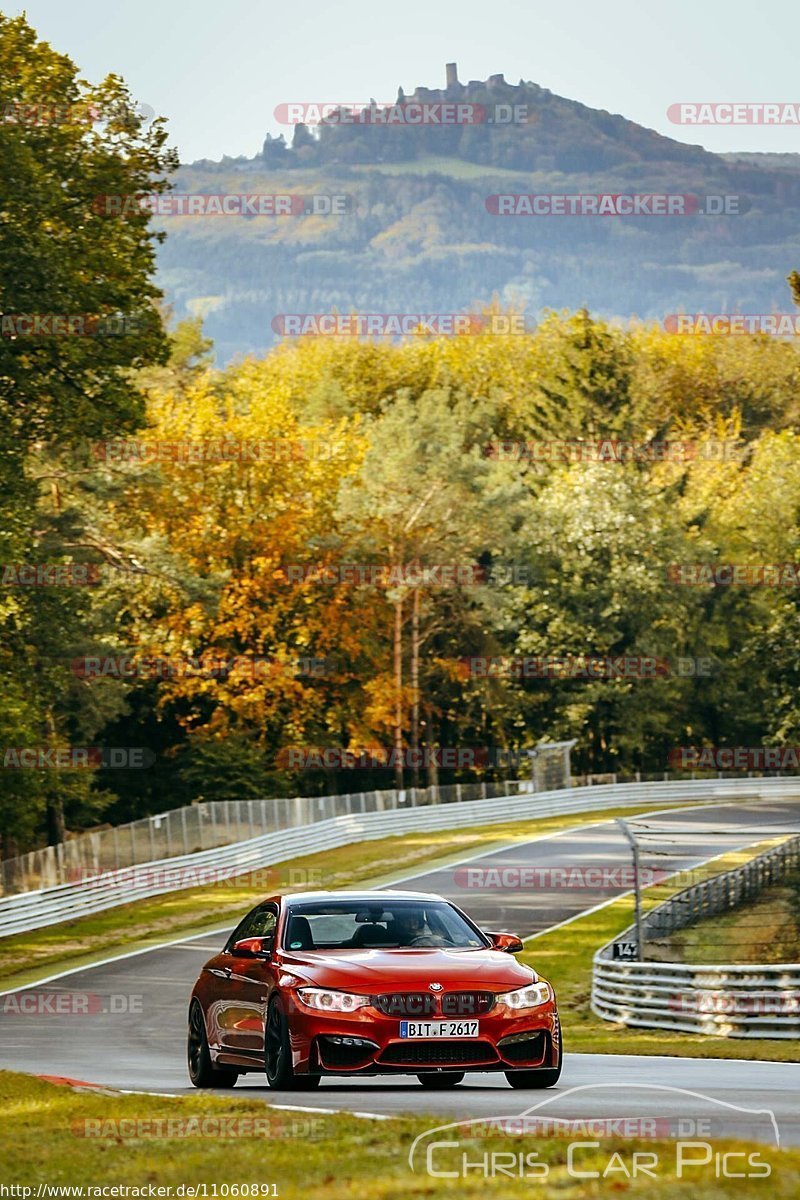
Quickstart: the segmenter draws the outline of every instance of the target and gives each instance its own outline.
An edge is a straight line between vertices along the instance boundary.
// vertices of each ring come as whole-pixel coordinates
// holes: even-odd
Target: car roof
[[[383,890],[353,891],[321,890],[288,894],[279,898],[284,904],[289,906],[310,901],[341,900],[354,900],[360,902],[372,902],[385,903],[392,900],[412,900],[435,901],[449,903],[445,898],[435,893],[394,890]]]

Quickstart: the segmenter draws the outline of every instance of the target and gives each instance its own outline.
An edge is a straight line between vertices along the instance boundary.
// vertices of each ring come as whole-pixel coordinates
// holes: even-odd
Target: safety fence
[[[228,845],[311,821],[367,812],[382,811],[388,807],[410,807],[491,798],[521,792],[554,790],[555,784],[543,787],[537,769],[533,779],[455,784],[399,792],[392,789],[315,797],[204,801],[126,823],[79,834],[56,846],[49,846],[0,861],[0,897],[75,882],[88,876]],[[669,781],[669,774],[624,776],[613,774],[586,775],[569,779],[567,766],[566,780],[572,787]]]
[[[463,784],[395,793],[395,789],[313,797],[275,798],[200,802],[124,824],[84,833],[55,846],[49,846],[0,863],[0,895],[4,896],[75,882],[110,871],[182,856],[248,840],[257,836],[338,816],[383,811],[386,807],[415,806],[496,797],[512,791],[533,789],[529,781]]]

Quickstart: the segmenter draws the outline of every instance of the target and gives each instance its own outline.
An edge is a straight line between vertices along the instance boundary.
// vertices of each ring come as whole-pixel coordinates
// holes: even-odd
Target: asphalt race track
[[[467,1118],[512,1117],[535,1107],[537,1117],[579,1118],[651,1116],[668,1121],[672,1130],[681,1119],[714,1137],[740,1134],[775,1143],[777,1123],[781,1144],[800,1144],[800,1064],[628,1056],[569,1055],[569,1012],[564,1012],[565,1068],[557,1088],[542,1092],[512,1090],[502,1075],[470,1075],[455,1091],[422,1093],[414,1076],[356,1081],[331,1077],[312,1093],[279,1093],[268,1090],[258,1074],[243,1076],[236,1088],[287,1107],[387,1115],[421,1109],[442,1115],[442,1122]],[[220,932],[133,954],[0,997],[0,1067],[91,1082],[122,1089],[190,1093],[185,1066],[185,1026],[188,994],[201,965],[228,935]],[[629,890],[630,850],[617,826],[607,822],[520,844],[396,882],[405,889],[438,892],[455,901],[487,929],[508,929],[528,937]],[[800,804],[767,799],[640,816],[636,825],[648,831],[643,866],[676,871],[738,846],[786,832],[800,832]],[[77,1011],[57,1013],[40,1000],[27,1011],[25,997],[32,992]],[[648,853],[670,847],[670,857]]]

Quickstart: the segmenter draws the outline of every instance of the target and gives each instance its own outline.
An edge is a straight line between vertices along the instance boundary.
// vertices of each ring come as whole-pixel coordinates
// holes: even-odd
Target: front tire
[[[211,1060],[202,1010],[198,1001],[194,1000],[190,1006],[187,1045],[187,1059],[189,1076],[193,1085],[198,1088],[228,1089],[234,1087],[238,1079],[238,1072],[232,1069],[215,1067]]]
[[[296,1075],[293,1068],[288,1023],[279,999],[274,999],[269,1007],[265,1026],[265,1068],[268,1086],[277,1090],[311,1090],[320,1084],[320,1075]]]
[[[416,1075],[423,1088],[435,1090],[441,1090],[454,1087],[461,1083],[465,1077],[465,1072],[442,1072],[438,1073],[430,1073]]]

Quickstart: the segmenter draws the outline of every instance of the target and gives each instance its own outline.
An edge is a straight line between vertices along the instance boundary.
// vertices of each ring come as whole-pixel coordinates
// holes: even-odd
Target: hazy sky
[[[507,80],[531,79],[557,93],[623,115],[667,135],[715,150],[800,151],[799,127],[682,128],[667,121],[667,106],[678,101],[800,101],[796,62],[800,33],[799,0],[774,0],[764,8],[745,0],[615,0],[601,4],[593,0],[407,0],[403,3],[324,0],[297,0],[285,5],[266,0],[169,2],[165,0],[29,0],[2,8],[8,14],[25,11],[33,27],[58,50],[69,54],[93,81],[112,71],[125,77],[136,98],[166,117],[183,161],[257,152],[266,132],[281,132],[272,111],[284,101],[381,101],[394,99],[397,87],[444,86],[444,62],[457,60],[461,81],[503,72]]]

